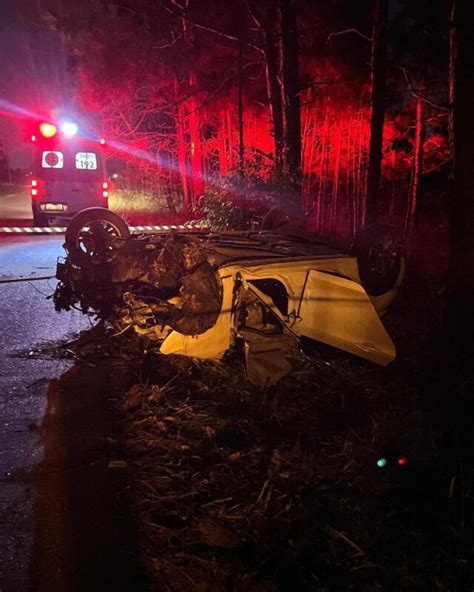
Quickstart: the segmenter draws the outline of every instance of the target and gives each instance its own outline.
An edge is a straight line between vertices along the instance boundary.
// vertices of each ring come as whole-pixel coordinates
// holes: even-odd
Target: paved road
[[[22,283],[0,283],[1,322],[0,359],[0,478],[1,482],[0,501],[0,591],[26,590],[33,532],[32,514],[35,495],[35,470],[42,457],[42,445],[33,427],[40,424],[46,408],[46,396],[49,381],[66,370],[68,364],[63,361],[34,359],[15,357],[21,352],[29,352],[38,344],[61,338],[85,327],[85,319],[77,312],[62,317],[55,315],[50,302],[45,298],[52,290],[47,281]],[[61,241],[44,238],[34,240],[18,238],[7,241],[0,237],[0,281],[15,277],[38,275],[54,275],[54,262],[61,249]]]
[[[100,590],[143,590],[134,572],[133,550],[127,548],[130,530],[125,524],[129,518],[115,495],[120,485],[107,467],[111,456],[106,443],[115,427],[107,402],[107,376],[100,379],[68,361],[35,354],[44,346],[67,338],[90,325],[88,319],[76,311],[58,314],[47,297],[54,288],[55,281],[40,281],[20,283],[5,283],[9,278],[53,275],[56,257],[62,253],[62,237],[29,237],[0,238],[0,559],[0,592],[68,592]],[[117,546],[118,538],[127,542]],[[62,381],[54,380],[62,374]],[[77,396],[79,384],[81,396]]]
[[[29,188],[26,184],[22,186],[16,185],[0,184],[0,225],[12,225],[10,224],[30,226],[32,221],[31,199],[29,195]],[[114,196],[112,195],[109,201],[109,207],[113,210],[115,205]]]
[[[3,185],[0,188],[0,220],[6,220],[10,219],[18,221],[23,220],[27,221],[32,219],[31,202],[29,195],[27,186]]]

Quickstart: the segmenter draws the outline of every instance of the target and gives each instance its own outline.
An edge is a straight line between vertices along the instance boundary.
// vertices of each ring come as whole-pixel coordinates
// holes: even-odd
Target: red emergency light
[[[109,195],[109,183],[106,181],[105,180],[102,184],[102,201],[105,207],[107,204],[107,203]]]
[[[39,186],[38,182],[36,179],[32,179],[31,182],[31,194],[32,198],[38,198],[40,197]]]
[[[106,142],[105,138],[100,138],[99,142],[101,145],[105,145],[106,143]]]
[[[50,123],[45,122],[41,122],[39,126],[39,130],[41,134],[44,138],[52,138],[56,135],[57,131],[57,130],[56,126]]]

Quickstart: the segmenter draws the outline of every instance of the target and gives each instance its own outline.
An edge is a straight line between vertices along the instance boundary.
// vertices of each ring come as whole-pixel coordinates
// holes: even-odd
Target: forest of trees
[[[346,0],[300,2],[296,0],[272,0],[231,2],[180,0],[128,0],[78,3],[65,0],[41,11],[42,19],[67,50],[68,100],[72,99],[92,130],[109,139],[109,155],[123,163],[122,183],[167,199],[169,205],[191,211],[205,192],[223,192],[238,202],[242,194],[278,194],[277,198],[300,201],[311,228],[322,232],[351,236],[368,221],[388,222],[409,234],[416,224],[422,195],[424,211],[434,211],[442,201],[447,188],[449,155],[448,129],[449,3],[366,1],[357,4]]]

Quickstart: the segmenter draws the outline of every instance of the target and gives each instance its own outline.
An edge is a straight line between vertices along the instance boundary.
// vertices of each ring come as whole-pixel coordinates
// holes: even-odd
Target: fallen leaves
[[[240,547],[242,544],[240,537],[230,528],[226,525],[210,517],[206,517],[199,520],[197,527],[201,535],[203,541],[208,545],[212,547],[218,547],[228,549],[234,549]]]
[[[420,533],[406,528],[397,512],[380,497],[380,475],[373,472],[374,449],[396,421],[387,412],[387,381],[378,382],[355,365],[351,372],[349,362],[326,364],[325,360],[306,362],[304,370],[287,378],[286,384],[261,391],[244,382],[238,364],[187,362],[184,367],[177,359],[153,357],[152,384],[145,380],[124,396],[127,472],[131,477],[131,496],[141,538],[141,549],[156,589],[171,592],[229,592],[355,590],[407,589],[423,570],[431,569],[431,551],[442,559],[429,581],[449,588],[449,577],[441,570],[459,570],[459,562]],[[405,548],[411,548],[413,558],[408,566]],[[444,567],[451,560],[453,567]]]

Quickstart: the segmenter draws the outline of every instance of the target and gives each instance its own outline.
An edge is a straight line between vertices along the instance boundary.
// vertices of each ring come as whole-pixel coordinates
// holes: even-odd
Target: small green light
[[[383,468],[385,467],[387,463],[387,459],[383,457],[377,460],[377,463],[376,463],[379,468]]]

